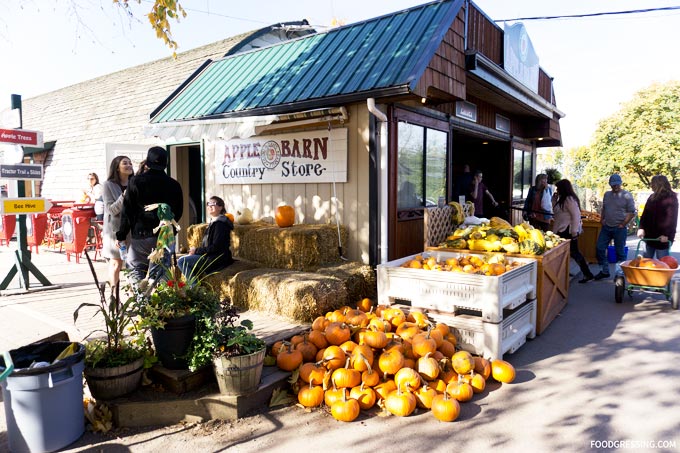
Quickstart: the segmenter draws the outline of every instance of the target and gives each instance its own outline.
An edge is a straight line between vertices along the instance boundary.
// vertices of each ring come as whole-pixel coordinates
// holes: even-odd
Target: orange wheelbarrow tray
[[[617,272],[614,280],[615,286],[615,299],[616,303],[622,303],[624,292],[628,292],[630,297],[634,291],[663,294],[670,301],[673,309],[678,309],[678,305],[680,301],[680,279],[674,279],[673,277],[680,268],[672,269],[665,269],[630,266],[631,260],[626,260],[619,265],[623,273]],[[636,255],[639,251],[640,245],[646,239],[642,239],[638,244]]]

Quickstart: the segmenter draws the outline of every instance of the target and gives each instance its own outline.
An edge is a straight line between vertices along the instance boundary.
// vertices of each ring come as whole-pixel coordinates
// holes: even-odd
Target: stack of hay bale
[[[236,225],[232,237],[232,251],[236,262],[227,268],[206,278],[204,282],[211,285],[225,299],[244,310],[252,309],[282,315],[300,322],[310,322],[316,317],[346,305],[353,306],[364,297],[375,298],[377,291],[374,271],[366,264],[344,261],[340,254],[337,227],[333,225],[301,224],[283,228],[264,222],[256,222],[248,225]],[[199,246],[207,224],[191,225],[188,230],[189,247]],[[340,231],[342,243],[346,243],[348,235],[346,228],[342,227]]]

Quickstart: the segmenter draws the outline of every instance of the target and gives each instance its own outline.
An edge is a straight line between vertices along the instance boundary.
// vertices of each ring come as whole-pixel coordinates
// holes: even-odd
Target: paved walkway
[[[680,310],[673,310],[663,296],[634,293],[632,300],[627,294],[622,304],[615,304],[613,282],[602,281],[571,285],[568,304],[545,332],[506,357],[518,370],[517,381],[510,385],[489,384],[486,391],[461,407],[461,416],[454,424],[437,423],[427,411],[405,418],[361,414],[359,422],[345,424],[336,422],[323,410],[305,411],[293,405],[276,409],[233,423],[192,428],[182,425],[133,431],[118,431],[113,437],[87,433],[66,451],[198,451],[279,452],[324,450],[368,452],[398,445],[400,451],[448,452],[452,451],[559,452],[613,451],[648,452],[680,452],[680,411],[677,406],[680,393]],[[62,284],[61,289],[29,294],[0,297],[0,350],[20,346],[63,330],[81,335],[87,324],[72,326],[72,311],[83,301],[92,301],[97,294],[86,264],[67,263],[63,255],[41,251],[34,261],[53,283]],[[9,249],[0,249],[0,267],[9,267]],[[3,411],[0,415],[0,451],[4,448],[3,438],[6,430]],[[98,275],[105,275],[105,263],[97,263]],[[638,241],[630,237],[631,255]],[[674,247],[673,255],[680,258],[680,250]]]

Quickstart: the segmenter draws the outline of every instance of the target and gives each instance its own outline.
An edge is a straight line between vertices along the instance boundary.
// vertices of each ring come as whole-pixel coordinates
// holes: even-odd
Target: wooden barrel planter
[[[96,399],[107,400],[113,399],[130,393],[136,390],[141,383],[143,368],[144,370],[144,356],[129,364],[116,367],[104,368],[85,368],[84,373],[90,392]]]
[[[266,349],[265,348],[252,354],[232,357],[220,357],[213,360],[213,366],[218,384],[220,393],[230,395],[238,395],[250,393],[254,391],[258,388],[260,382]]]

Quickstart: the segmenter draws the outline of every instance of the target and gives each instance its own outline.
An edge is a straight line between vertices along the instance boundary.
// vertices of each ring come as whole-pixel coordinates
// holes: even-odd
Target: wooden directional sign
[[[0,129],[0,143],[10,143],[24,146],[42,148],[44,145],[42,132],[19,129]]]
[[[20,164],[10,165],[0,164],[0,179],[34,180],[43,180],[43,169],[42,165],[36,164]]]
[[[45,213],[52,207],[52,203],[48,200],[43,198],[35,198],[27,197],[25,198],[5,198],[1,199],[0,211],[3,215],[22,214],[34,214]]]

